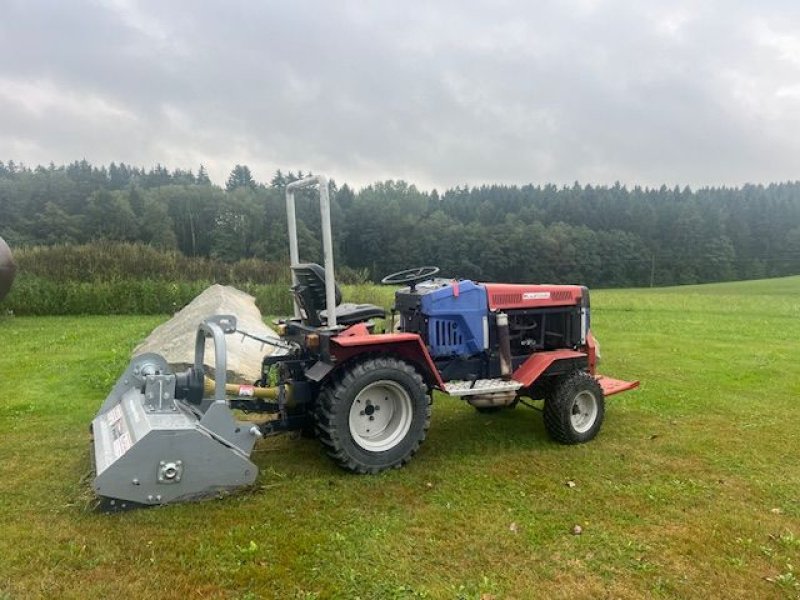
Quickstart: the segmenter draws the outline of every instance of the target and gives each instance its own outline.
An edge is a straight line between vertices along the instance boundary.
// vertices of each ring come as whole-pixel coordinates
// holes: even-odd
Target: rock
[[[16,272],[16,264],[10,249],[4,240],[0,236],[0,301],[2,301],[9,291],[14,280]]]
[[[209,316],[217,314],[231,314],[237,317],[237,328],[262,338],[277,338],[277,334],[265,324],[252,296],[233,287],[215,284],[203,291],[170,320],[154,329],[144,342],[134,349],[133,355],[151,352],[161,354],[173,368],[180,371],[193,364],[195,339],[198,324]],[[263,355],[283,351],[237,334],[226,335],[228,381],[251,383],[261,377],[261,364]],[[213,341],[207,338],[204,359],[210,375],[214,376],[214,356]]]
[[[581,526],[576,524],[572,529],[571,532],[572,534],[577,536],[582,534],[583,530]]]
[[[574,488],[576,487],[576,483],[575,482],[571,480],[567,480],[565,483],[565,485],[569,488]]]

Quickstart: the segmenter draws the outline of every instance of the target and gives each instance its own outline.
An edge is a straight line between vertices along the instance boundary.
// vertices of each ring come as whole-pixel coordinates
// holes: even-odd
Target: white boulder
[[[277,338],[276,333],[265,324],[252,296],[233,287],[216,284],[206,289],[169,320],[153,330],[146,340],[134,349],[133,356],[150,351],[161,354],[174,369],[182,370],[194,363],[194,350],[197,327],[206,318],[212,315],[231,314],[237,318],[237,328],[262,338]],[[251,383],[261,377],[261,363],[264,355],[280,350],[238,334],[230,334],[226,336],[227,358],[227,381]],[[206,341],[205,362],[212,377],[215,370],[213,342],[209,337]]]

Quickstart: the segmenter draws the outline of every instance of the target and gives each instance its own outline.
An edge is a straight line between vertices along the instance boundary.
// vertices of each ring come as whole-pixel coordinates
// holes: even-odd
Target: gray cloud
[[[713,185],[798,179],[800,148],[800,8],[793,2],[683,2],[576,0],[569,2],[261,2],[170,2],[119,0],[112,2],[7,2],[0,26],[0,155],[31,164],[86,159],[191,168],[205,163],[215,181],[222,182],[234,163],[247,163],[262,181],[278,168],[309,168],[358,185],[386,178],[404,178],[426,187],[495,182],[665,184]]]

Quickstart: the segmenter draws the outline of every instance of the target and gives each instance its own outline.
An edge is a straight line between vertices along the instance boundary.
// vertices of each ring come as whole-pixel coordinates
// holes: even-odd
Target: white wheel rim
[[[404,439],[411,426],[413,409],[410,395],[399,383],[388,380],[381,380],[372,383],[363,388],[352,403],[349,416],[349,428],[352,439],[359,447],[372,452],[380,452],[392,449]]]
[[[575,396],[571,410],[570,418],[573,429],[578,433],[584,433],[590,429],[594,424],[597,418],[598,412],[598,403],[596,397],[590,391],[582,391]]]

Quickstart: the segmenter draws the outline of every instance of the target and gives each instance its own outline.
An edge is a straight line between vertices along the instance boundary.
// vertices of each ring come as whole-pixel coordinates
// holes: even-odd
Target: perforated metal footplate
[[[490,394],[503,392],[516,391],[522,387],[522,383],[513,380],[495,379],[481,379],[474,382],[468,381],[458,381],[450,382],[445,384],[445,390],[449,395],[456,396],[466,396],[482,394]]]

